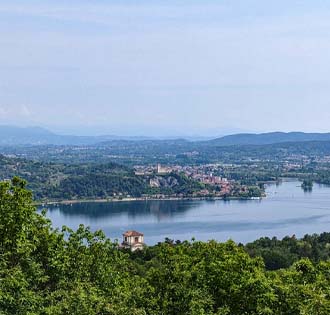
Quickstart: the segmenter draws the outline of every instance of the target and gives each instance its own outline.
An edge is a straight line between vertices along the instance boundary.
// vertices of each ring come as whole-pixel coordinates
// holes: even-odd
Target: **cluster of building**
[[[196,196],[207,196],[211,194],[215,196],[221,196],[230,194],[232,190],[234,182],[230,181],[226,178],[218,175],[214,175],[214,172],[219,174],[219,170],[221,166],[217,164],[212,164],[193,166],[183,166],[179,165],[163,166],[159,164],[156,166],[135,166],[135,174],[142,176],[150,176],[149,183],[150,187],[160,187],[160,176],[169,174],[174,173],[178,173],[183,174],[189,178],[209,186],[208,189],[203,189],[197,192],[196,191]]]
[[[212,185],[221,185],[228,182],[227,178],[225,178],[218,176],[213,176],[213,174],[212,173],[208,175],[202,174],[197,174],[199,173],[190,175],[190,177],[205,184]]]
[[[170,173],[178,171],[179,167],[177,166],[163,166],[160,164],[155,165],[157,166],[135,166],[135,175],[141,176],[150,175],[163,175],[170,174]]]
[[[227,181],[227,179],[219,176],[214,175],[214,171],[218,171],[220,166],[216,164],[211,164],[195,166],[183,166],[179,165],[163,166],[160,163],[155,166],[135,166],[135,174],[143,176],[144,175],[164,175],[172,173],[184,173],[186,176],[207,184],[211,184],[217,185]]]

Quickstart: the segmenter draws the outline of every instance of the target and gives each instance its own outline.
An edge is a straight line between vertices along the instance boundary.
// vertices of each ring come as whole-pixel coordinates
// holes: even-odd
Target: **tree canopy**
[[[251,257],[244,248],[231,241],[225,243],[188,241],[176,242],[167,241],[134,253],[119,249],[118,245],[105,237],[102,231],[93,232],[88,228],[81,225],[75,232],[65,226],[60,230],[54,229],[44,213],[38,213],[33,205],[32,195],[25,187],[26,183],[17,177],[11,181],[0,183],[0,314],[68,314],[91,315],[95,314],[144,315],[177,315],[184,314],[203,315],[280,314],[287,315],[314,314],[321,315],[330,313],[330,262],[321,260],[298,259],[286,268],[275,271],[267,271],[263,259],[257,254]]]

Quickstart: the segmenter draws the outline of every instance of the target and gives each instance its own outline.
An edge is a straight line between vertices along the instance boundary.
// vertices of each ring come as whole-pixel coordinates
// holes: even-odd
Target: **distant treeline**
[[[330,260],[330,232],[325,232],[321,234],[307,235],[298,240],[295,236],[290,237],[286,237],[280,240],[275,237],[271,239],[266,237],[265,238],[261,238],[251,243],[246,244],[244,247],[251,257],[262,257],[268,270],[275,270],[283,268],[287,268],[297,261],[303,258],[307,258],[315,263],[319,263],[321,261],[326,261]]]

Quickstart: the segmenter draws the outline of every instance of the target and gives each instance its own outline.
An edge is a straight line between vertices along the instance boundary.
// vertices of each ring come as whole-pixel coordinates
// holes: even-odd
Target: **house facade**
[[[132,250],[133,251],[140,249],[143,249],[144,245],[144,234],[141,233],[133,230],[129,231],[128,231],[123,234],[123,241],[121,245],[123,248],[127,248]]]

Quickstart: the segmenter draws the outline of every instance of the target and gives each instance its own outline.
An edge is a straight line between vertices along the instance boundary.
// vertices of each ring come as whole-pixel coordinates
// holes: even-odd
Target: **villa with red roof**
[[[131,251],[134,251],[143,249],[144,245],[144,234],[141,233],[133,230],[132,230],[125,232],[123,235],[123,241],[121,245],[121,247],[131,249]]]

